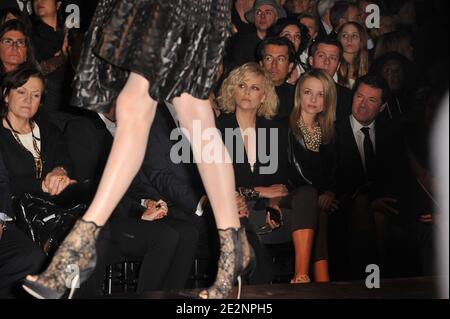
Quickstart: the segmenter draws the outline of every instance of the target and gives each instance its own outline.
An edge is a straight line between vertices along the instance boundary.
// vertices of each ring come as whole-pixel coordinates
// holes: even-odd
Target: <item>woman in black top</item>
[[[5,164],[9,173],[11,191],[13,195],[20,195],[25,192],[43,192],[52,195],[58,195],[69,185],[76,182],[69,177],[71,163],[64,142],[58,129],[52,125],[35,117],[40,105],[44,89],[44,80],[42,74],[35,69],[21,68],[15,71],[7,73],[2,82],[3,91],[0,103],[2,124],[0,128],[0,149],[3,153]]]
[[[293,233],[294,242],[307,242],[311,245],[315,241],[313,257],[316,281],[329,281],[328,271],[327,240],[327,213],[331,212],[337,208],[337,202],[335,198],[335,186],[336,166],[334,145],[333,140],[336,103],[336,89],[332,78],[322,70],[312,69],[304,74],[297,85],[295,104],[290,120],[291,130],[289,136],[288,158],[290,163],[289,176],[290,185],[296,188],[305,185],[314,187],[318,195],[318,201],[319,217],[316,229],[310,229]],[[297,266],[294,281],[302,282],[307,273],[297,273]],[[304,262],[305,258],[299,257],[302,253],[296,250],[296,264]],[[302,272],[307,272],[309,264],[304,264]]]
[[[293,192],[288,192],[287,185],[287,130],[276,121],[271,120],[276,111],[278,100],[273,94],[274,89],[270,76],[255,63],[248,63],[233,71],[223,84],[219,101],[224,113],[219,119],[219,124],[225,144],[232,156],[238,190],[247,197],[247,203],[250,213],[245,208],[240,217],[248,217],[251,229],[255,228],[261,242],[265,244],[275,244],[293,241],[297,253],[296,274],[292,281],[297,283],[302,268],[301,263],[309,264],[309,256],[312,249],[304,246],[311,245],[311,239],[301,235],[298,241],[297,233],[303,234],[315,228],[318,213],[317,204],[317,192],[310,187],[304,187],[300,184],[293,187]],[[276,222],[277,217],[282,219],[283,223]],[[258,254],[258,245],[253,245],[256,249]],[[257,255],[259,262],[262,257]],[[272,209],[272,215],[267,212]]]

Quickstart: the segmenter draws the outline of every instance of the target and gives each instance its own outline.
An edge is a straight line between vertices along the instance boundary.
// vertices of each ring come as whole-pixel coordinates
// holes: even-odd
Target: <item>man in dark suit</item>
[[[120,254],[142,257],[144,261],[141,267],[138,287],[140,291],[155,289],[183,288],[196,252],[198,239],[198,228],[203,227],[199,203],[204,192],[202,187],[196,187],[189,168],[185,164],[177,165],[171,161],[170,152],[175,142],[170,140],[171,132],[176,126],[170,113],[165,105],[159,105],[155,116],[156,120],[150,132],[147,146],[151,151],[146,153],[143,165],[127,193],[115,211],[111,223],[111,236],[115,245],[104,249],[101,256],[112,264]],[[115,132],[115,112],[114,106],[108,114],[92,114],[87,118],[72,121],[67,125],[66,132],[70,153],[74,156],[75,170],[78,176],[96,180],[102,174]],[[149,206],[162,198],[168,205],[168,215],[160,220],[153,219],[149,223],[141,220]],[[168,271],[167,263],[173,263]]]
[[[352,114],[339,123],[337,129],[339,171],[338,176],[341,211],[346,214],[344,229],[347,233],[347,240],[351,274],[353,278],[361,278],[365,276],[365,266],[374,263],[384,267],[383,274],[387,274],[392,263],[388,255],[389,247],[392,243],[388,238],[394,234],[401,234],[403,225],[410,220],[409,209],[407,204],[409,175],[407,158],[399,127],[393,126],[378,116],[385,107],[388,94],[388,87],[385,81],[377,76],[368,75],[357,80],[352,107]]]
[[[325,38],[323,39],[319,39],[312,44],[310,48],[308,61],[311,67],[321,69],[325,71],[336,80],[336,73],[341,61],[343,53],[343,48],[339,41],[332,38]],[[337,95],[336,116],[336,122],[339,122],[350,115],[351,113],[352,94],[351,90],[337,83],[336,84]]]

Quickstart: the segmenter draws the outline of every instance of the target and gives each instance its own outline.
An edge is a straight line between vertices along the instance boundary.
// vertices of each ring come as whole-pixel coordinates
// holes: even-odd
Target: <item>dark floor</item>
[[[394,279],[385,279],[380,281],[380,288],[368,289],[363,281],[319,283],[299,284],[280,284],[253,286],[243,286],[241,299],[431,299],[438,298],[436,287],[437,279],[432,277],[414,277],[416,278]],[[116,294],[109,298],[163,299],[180,299],[184,297],[175,293],[153,292],[149,292],[140,295],[126,294],[128,295]],[[231,298],[236,296],[236,288]],[[183,292],[193,292],[193,290]]]

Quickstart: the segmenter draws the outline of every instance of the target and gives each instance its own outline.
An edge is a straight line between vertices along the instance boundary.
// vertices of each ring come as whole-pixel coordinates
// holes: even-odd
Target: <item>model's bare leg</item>
[[[224,155],[220,161],[212,163],[205,163],[202,157],[202,150],[210,141],[200,141],[193,136],[195,123],[200,124],[202,133],[207,129],[213,129],[219,134],[215,128],[214,115],[209,101],[197,99],[187,94],[183,94],[180,98],[175,98],[173,102],[176,109],[181,126],[189,131],[193,151],[205,188],[213,209],[220,240],[220,254],[217,274],[215,283],[209,289],[201,291],[198,297],[203,298],[228,298],[236,280],[240,281],[240,276],[253,259],[253,251],[247,241],[245,229],[241,228],[235,199],[235,185],[233,168],[227,152],[220,135],[216,136],[214,145],[216,150]],[[240,295],[240,285],[239,287],[238,298]]]
[[[61,297],[67,287],[72,288],[88,277],[95,266],[95,243],[99,230],[99,226],[104,225],[125,193],[139,169],[143,161],[150,129],[154,116],[157,104],[149,95],[149,83],[143,76],[131,73],[127,82],[117,99],[116,108],[117,129],[111,152],[95,197],[90,207],[81,220],[77,223],[61,245],[48,268],[44,273],[38,276],[28,276],[24,288],[36,297],[49,298]],[[67,270],[69,266],[78,268],[79,278],[68,279],[72,273]]]
[[[183,94],[180,98],[175,98],[173,102],[180,122],[181,127],[187,129],[191,135],[189,138],[191,142],[194,156],[204,185],[213,210],[218,229],[225,229],[230,227],[239,228],[240,224],[235,198],[235,184],[233,168],[227,151],[218,132],[216,141],[220,141],[214,147],[223,155],[222,160],[227,160],[219,163],[205,163],[201,157],[203,148],[212,141],[202,141],[201,145],[197,145],[196,140],[192,140],[195,122],[200,123],[202,132],[207,129],[216,129],[213,112],[209,101],[197,99],[187,94]]]
[[[157,102],[149,96],[149,82],[143,77],[134,73],[131,73],[127,82],[117,100],[116,112],[117,128],[112,148],[100,183],[95,197],[91,205],[82,219],[94,222],[98,225],[103,225],[107,220],[125,193],[141,166],[145,155],[150,128],[154,118]]]

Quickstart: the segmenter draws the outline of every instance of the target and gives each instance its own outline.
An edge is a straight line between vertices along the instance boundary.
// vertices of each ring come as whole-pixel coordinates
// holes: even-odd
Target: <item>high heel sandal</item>
[[[255,265],[255,259],[254,252],[247,240],[245,228],[241,227],[242,228],[230,228],[223,230],[219,229],[220,247],[221,254],[220,255],[218,265],[218,270],[215,282],[210,288],[200,291],[197,297],[201,299],[221,299],[228,298],[230,295],[234,285],[238,282],[238,290],[237,299],[240,299],[242,284],[241,276],[251,271]]]
[[[29,294],[39,299],[58,299],[62,297],[66,291],[66,289],[70,289],[69,299],[71,299],[76,288],[82,283],[87,280],[94,270],[97,258],[95,248],[96,241],[101,228],[94,223],[79,219],[76,223],[72,230],[58,249],[46,271],[38,276],[35,281],[24,279],[22,286]]]
[[[307,275],[301,275],[298,277],[294,278],[289,282],[292,284],[293,284],[310,283],[311,281],[309,276]]]

